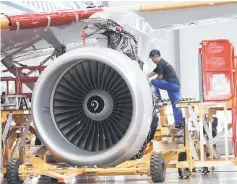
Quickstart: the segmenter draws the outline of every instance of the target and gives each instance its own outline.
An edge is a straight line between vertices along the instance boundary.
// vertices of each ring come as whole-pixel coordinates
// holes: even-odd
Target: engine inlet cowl
[[[152,119],[152,98],[149,83],[138,65],[128,57],[117,51],[106,48],[93,48],[88,48],[78,49],[67,53],[57,58],[57,61],[49,65],[40,76],[33,91],[32,110],[35,125],[38,133],[43,143],[51,152],[54,156],[71,165],[84,166],[84,165],[113,166],[131,158],[139,151],[147,137]]]

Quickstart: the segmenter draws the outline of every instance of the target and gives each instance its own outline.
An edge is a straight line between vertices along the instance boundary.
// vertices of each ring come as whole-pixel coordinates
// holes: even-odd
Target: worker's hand
[[[162,79],[163,77],[163,75],[157,75],[157,79]]]
[[[149,78],[154,76],[155,75],[157,74],[155,72],[151,72],[147,74],[148,79]]]

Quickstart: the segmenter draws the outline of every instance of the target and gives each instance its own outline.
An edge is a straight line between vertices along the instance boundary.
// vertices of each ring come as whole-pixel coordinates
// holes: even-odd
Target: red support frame
[[[6,89],[7,87],[6,95],[9,95],[9,82],[12,81],[14,82],[15,86],[15,94],[12,95],[21,95],[23,94],[22,85],[25,84],[30,84],[34,83],[38,80],[38,76],[24,76],[22,70],[26,69],[33,70],[37,70],[41,72],[45,69],[46,66],[27,66],[25,67],[16,67],[5,70],[2,71],[5,72],[13,72],[13,71],[17,73],[17,76],[15,77],[1,77],[1,82],[6,82]],[[24,95],[31,96],[31,93],[24,93]]]

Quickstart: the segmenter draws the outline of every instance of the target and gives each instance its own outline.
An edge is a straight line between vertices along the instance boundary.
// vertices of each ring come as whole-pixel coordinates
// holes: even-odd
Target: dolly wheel
[[[188,168],[178,168],[178,173],[180,178],[183,179],[188,179],[189,177],[189,175],[190,173]],[[186,161],[187,157],[186,156],[186,152],[180,152],[178,156],[178,161]]]
[[[20,180],[18,170],[20,165],[20,161],[19,158],[15,157],[11,158],[11,159],[7,161],[6,168],[6,174],[7,184],[21,184],[24,182]]]
[[[159,182],[163,182],[165,181],[166,173],[165,160],[162,154],[162,153],[157,152],[153,152],[151,156],[150,163],[150,171],[152,180],[154,183]]]

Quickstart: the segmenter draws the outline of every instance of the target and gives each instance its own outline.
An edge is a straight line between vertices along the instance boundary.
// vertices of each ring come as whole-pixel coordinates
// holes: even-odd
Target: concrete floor
[[[176,171],[171,169],[167,170],[166,180],[163,184],[237,184],[237,167],[233,168],[216,169],[215,173],[210,173],[206,175],[203,175],[197,172],[194,176],[189,179],[182,179],[184,180],[179,179],[178,175]],[[119,184],[125,183],[132,184],[145,184],[152,183],[150,177],[144,176],[127,176],[105,177],[93,177],[90,176],[86,177],[81,177],[77,178],[77,181],[70,181],[66,182],[69,184],[84,183],[82,184],[88,183],[92,184],[96,183]],[[26,184],[55,184],[55,182],[53,182],[48,178],[42,178],[37,181],[37,177],[32,180],[28,179],[23,183]],[[3,182],[3,184],[8,184],[5,182]]]

